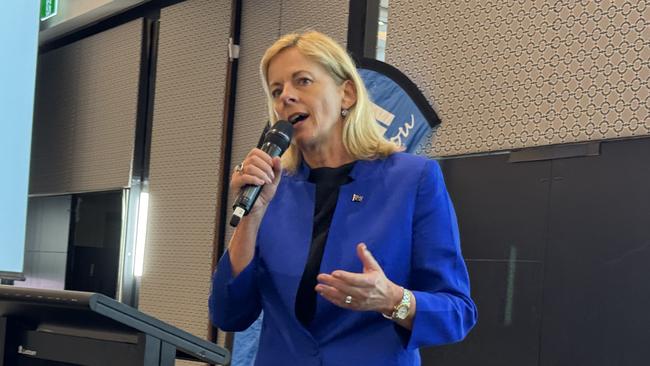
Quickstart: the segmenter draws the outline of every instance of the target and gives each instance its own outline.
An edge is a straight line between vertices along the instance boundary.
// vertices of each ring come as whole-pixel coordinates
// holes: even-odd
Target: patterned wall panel
[[[399,68],[412,78],[432,103],[442,119],[442,125],[432,133],[420,148],[420,152],[434,156],[454,155],[562,143],[646,135],[650,133],[650,0],[622,1],[608,0],[508,1],[390,0],[389,5],[387,47],[386,51],[387,61]]]
[[[139,303],[142,310],[201,337],[208,337],[208,314],[207,301],[209,293],[216,217],[218,205],[221,138],[230,18],[230,0],[189,0],[161,10],[159,47],[150,160],[150,196],[149,219],[144,268]]]
[[[38,68],[30,183],[30,194],[39,194],[106,190],[130,186],[136,116],[142,30],[142,20],[136,20],[40,55]]]
[[[244,159],[246,155],[257,142],[268,118],[265,98],[259,73],[259,64],[265,50],[281,35],[292,32],[309,29],[317,30],[327,34],[345,46],[347,38],[347,18],[349,10],[349,4],[347,0],[328,1],[324,2],[276,0],[260,2],[253,0],[245,0],[242,9],[242,21],[241,46],[233,139],[232,163],[233,167]],[[228,225],[227,242],[232,234],[232,229]],[[235,192],[230,192],[231,204],[234,200]]]
[[[282,11],[280,29],[282,34],[309,29],[316,30],[325,33],[345,46],[347,39],[347,29],[349,9],[349,0],[312,1],[308,0],[293,1],[287,0],[283,0],[282,5]]]

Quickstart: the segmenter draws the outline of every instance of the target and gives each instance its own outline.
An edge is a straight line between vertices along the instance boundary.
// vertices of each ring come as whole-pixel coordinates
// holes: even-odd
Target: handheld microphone
[[[273,158],[280,156],[284,153],[289,146],[293,132],[293,128],[291,123],[285,120],[281,120],[276,122],[270,130],[266,134],[262,146],[259,148]],[[231,217],[230,224],[232,227],[236,227],[243,216],[248,214],[256,201],[263,186],[251,185],[245,185],[240,191],[233,205],[234,212]]]

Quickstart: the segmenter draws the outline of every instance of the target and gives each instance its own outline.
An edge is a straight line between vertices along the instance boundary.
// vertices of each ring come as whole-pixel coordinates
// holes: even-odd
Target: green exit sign
[[[43,21],[52,17],[56,15],[57,14],[58,6],[58,0],[41,0],[40,15],[40,20]]]

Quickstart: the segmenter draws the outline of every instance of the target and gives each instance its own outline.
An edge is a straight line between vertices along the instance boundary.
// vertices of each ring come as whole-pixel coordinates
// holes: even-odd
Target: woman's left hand
[[[399,304],[403,295],[403,290],[387,278],[381,268],[364,243],[359,243],[357,247],[357,254],[363,265],[363,273],[354,273],[341,270],[336,270],[330,274],[320,273],[317,278],[319,283],[314,289],[322,296],[336,305],[348,309],[362,311],[375,311],[387,314],[391,314],[395,305]]]

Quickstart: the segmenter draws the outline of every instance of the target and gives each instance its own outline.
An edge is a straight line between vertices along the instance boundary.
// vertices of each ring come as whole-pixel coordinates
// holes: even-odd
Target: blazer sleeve
[[[445,186],[441,170],[437,162],[427,159],[419,181],[414,213],[411,270],[409,281],[409,286],[416,300],[416,310],[412,328],[407,337],[406,349],[413,349],[425,346],[444,344],[461,341],[477,321],[477,309],[470,295],[469,277],[460,247],[458,227],[453,206]]]
[[[256,279],[256,270],[259,259],[258,250],[249,265],[235,277],[232,276],[232,266],[228,251],[226,251],[220,260],[212,280],[212,290],[209,297],[209,307],[210,319],[215,326],[225,331],[241,331],[247,329],[258,317],[262,308],[260,295]]]

